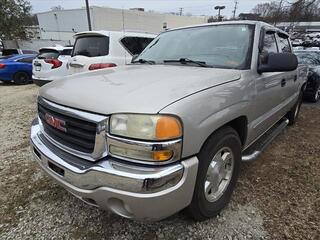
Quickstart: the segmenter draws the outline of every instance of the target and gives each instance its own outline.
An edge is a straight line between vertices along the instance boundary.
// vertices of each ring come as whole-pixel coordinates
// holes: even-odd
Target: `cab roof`
[[[192,25],[182,27],[174,28],[168,30],[166,31],[171,31],[183,29],[193,28],[207,26],[227,25],[239,25],[237,24],[253,25],[261,27],[265,27],[266,29],[271,31],[271,30],[285,35],[288,36],[290,36],[286,32],[274,26],[264,22],[260,21],[243,20],[240,20],[236,21],[229,21],[215,22],[202,24]]]

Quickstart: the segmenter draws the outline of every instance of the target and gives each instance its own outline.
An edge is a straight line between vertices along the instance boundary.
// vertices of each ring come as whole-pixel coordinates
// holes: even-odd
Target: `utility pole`
[[[85,0],[86,4],[86,8],[88,23],[89,31],[92,31],[91,22],[90,14],[89,1],[87,0]]]
[[[236,17],[236,11],[238,7],[238,0],[235,0],[235,4],[233,12],[233,19],[237,18]]]
[[[213,9],[218,10],[218,21],[222,21],[222,18],[220,12],[221,10],[225,9],[225,6],[215,6],[215,8]]]
[[[179,15],[182,16],[183,12],[183,8],[179,8]]]

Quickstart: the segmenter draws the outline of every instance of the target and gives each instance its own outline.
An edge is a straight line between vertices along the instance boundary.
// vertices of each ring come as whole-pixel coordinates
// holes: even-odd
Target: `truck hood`
[[[56,80],[46,85],[40,89],[40,95],[46,99],[65,106],[102,114],[110,114],[118,112],[153,113],[157,113],[163,108],[172,103],[190,95],[205,89],[240,79],[240,70],[235,70],[186,66],[164,65],[129,65],[120,67],[105,69],[70,76],[60,80]]]

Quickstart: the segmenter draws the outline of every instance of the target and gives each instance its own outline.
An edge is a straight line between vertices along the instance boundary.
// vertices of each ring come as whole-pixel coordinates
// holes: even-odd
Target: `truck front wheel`
[[[228,204],[235,186],[239,172],[241,160],[241,142],[238,134],[232,127],[224,127],[213,134],[206,142],[198,155],[199,163],[197,178],[192,201],[188,208],[189,211],[194,219],[199,220],[203,220],[215,216]]]

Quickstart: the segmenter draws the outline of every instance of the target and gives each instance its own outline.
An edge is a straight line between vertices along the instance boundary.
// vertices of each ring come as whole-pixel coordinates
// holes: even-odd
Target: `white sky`
[[[216,11],[212,8],[217,5],[225,5],[226,9],[222,11],[223,15],[231,16],[234,6],[234,0],[165,0],[89,0],[90,5],[101,6],[105,6],[115,8],[121,8],[126,9],[136,7],[141,7],[146,9],[144,10],[153,10],[159,12],[178,12],[180,7],[184,8],[184,14],[189,13],[196,15],[216,15]],[[28,0],[31,2],[33,9],[33,13],[48,11],[53,6],[61,5],[65,9],[76,8],[80,8],[85,6],[85,0]],[[264,2],[271,2],[266,0],[238,0],[239,3],[238,6],[237,14],[244,12],[250,12],[251,10],[256,4]]]

